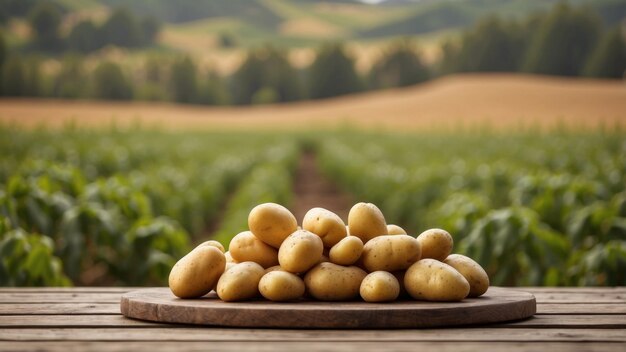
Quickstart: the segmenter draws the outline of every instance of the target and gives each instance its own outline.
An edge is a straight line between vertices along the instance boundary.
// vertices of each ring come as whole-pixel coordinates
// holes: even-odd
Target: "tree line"
[[[6,96],[40,96],[66,98],[92,98],[96,99],[170,101],[195,104],[218,105],[234,104],[240,105],[288,102],[306,99],[321,99],[368,90],[413,85],[441,75],[460,72],[522,72],[566,76],[583,76],[609,78],[622,78],[626,69],[626,46],[621,28],[605,28],[597,15],[583,8],[574,8],[560,4],[547,13],[536,14],[522,20],[514,20],[492,17],[484,19],[462,33],[460,37],[442,44],[442,58],[434,64],[426,64],[416,43],[409,39],[397,40],[389,45],[377,62],[365,74],[356,71],[354,58],[343,43],[327,43],[318,48],[315,59],[307,68],[297,68],[290,64],[285,50],[269,46],[249,50],[244,61],[233,74],[223,77],[201,66],[188,55],[173,59],[153,57],[146,59],[141,70],[130,70],[126,65],[110,61],[101,62],[94,68],[88,68],[81,53],[90,51],[75,48],[74,53],[62,58],[60,68],[55,74],[43,73],[38,56],[9,53],[0,33],[0,94]],[[125,10],[117,10],[100,28],[106,28],[108,22],[120,23],[128,22],[129,13]],[[128,41],[114,45],[133,47],[139,41]]]

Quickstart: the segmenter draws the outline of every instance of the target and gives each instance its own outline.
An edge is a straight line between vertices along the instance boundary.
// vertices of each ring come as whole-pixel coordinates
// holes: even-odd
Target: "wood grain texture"
[[[410,300],[379,304],[367,303],[361,301],[349,302],[332,302],[304,301],[285,303],[277,303],[264,300],[244,302],[222,302],[213,293],[199,299],[185,300],[175,297],[168,288],[157,288],[134,291],[123,295],[121,302],[121,313],[127,317],[160,322],[236,327],[309,328],[418,328],[492,323],[527,318],[536,313],[536,304],[534,296],[529,293],[507,289],[492,287],[484,296],[457,302],[427,302]]]
[[[157,323],[127,318],[121,315],[115,315],[8,315],[0,316],[0,328],[23,328],[72,327],[76,328],[85,327],[98,327],[105,328],[118,327],[123,328],[127,327],[132,328],[161,328],[165,326],[182,327],[178,324],[171,324]],[[509,322],[488,324],[488,328],[571,328],[575,329],[590,328],[600,328],[613,329],[626,328],[626,315],[543,315],[537,314],[527,319]]]
[[[464,327],[456,328],[414,329],[364,329],[347,331],[339,329],[270,329],[248,328],[208,328],[204,326],[188,326],[178,325],[178,327],[140,328],[30,328],[0,329],[0,341],[208,341],[257,341],[261,342],[284,341],[299,341],[303,342],[332,341],[344,342],[351,341],[373,342],[396,341],[424,341],[441,342],[459,341],[489,342],[493,341],[504,342],[585,342],[589,341],[626,342],[626,329],[579,329],[559,328],[553,329],[519,328],[496,328],[484,327],[472,328]]]
[[[393,351],[404,352],[428,351],[447,352],[473,352],[482,350],[516,352],[546,351],[555,352],[570,352],[579,350],[593,352],[609,352],[622,351],[626,349],[626,343],[614,342],[493,342],[487,344],[480,342],[407,342],[327,342],[323,341],[309,342],[304,345],[300,342],[293,342],[273,341],[269,343],[264,343],[244,341],[236,342],[171,342],[167,341],[159,342],[146,341],[142,342],[125,341],[111,342],[81,342],[68,341],[64,342],[8,342],[0,345],[0,351],[48,351],[53,352],[94,351],[117,352],[138,351],[190,351],[205,352],[210,350],[226,352],[253,351],[263,352],[294,351],[301,351],[305,346],[307,351],[342,352],[354,351],[365,352]]]

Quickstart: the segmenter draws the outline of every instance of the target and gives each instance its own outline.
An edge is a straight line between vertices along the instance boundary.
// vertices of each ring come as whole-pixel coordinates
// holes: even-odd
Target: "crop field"
[[[228,245],[230,238],[246,228],[248,211],[256,204],[275,201],[295,209],[302,175],[312,171],[299,170],[303,156],[313,156],[315,171],[355,201],[373,202],[383,210],[388,223],[399,224],[415,236],[430,226],[445,228],[454,235],[456,251],[475,257],[489,272],[494,285],[625,285],[626,277],[626,132],[620,128],[582,132],[559,129],[550,131],[500,132],[474,130],[405,134],[351,130],[308,132],[174,132],[147,128],[125,129],[89,129],[67,126],[60,130],[36,129],[4,126],[0,130],[0,285],[163,285],[173,263],[196,244],[213,237]],[[337,204],[320,204],[344,214],[347,209],[337,209]]]

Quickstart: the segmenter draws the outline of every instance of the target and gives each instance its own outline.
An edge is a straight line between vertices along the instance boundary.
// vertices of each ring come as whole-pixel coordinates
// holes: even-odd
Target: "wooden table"
[[[469,351],[502,350],[507,352],[536,350],[553,352],[578,350],[593,351],[626,351],[626,287],[614,288],[527,288],[517,289],[533,293],[537,300],[537,314],[533,318],[522,321],[491,325],[438,329],[368,330],[327,330],[239,329],[157,324],[127,319],[120,314],[120,295],[132,289],[128,288],[0,288],[0,350],[20,351],[25,350],[68,351],[100,350],[111,351],[144,351],[167,350],[272,351],[289,350],[346,351],[350,350],[367,351]]]

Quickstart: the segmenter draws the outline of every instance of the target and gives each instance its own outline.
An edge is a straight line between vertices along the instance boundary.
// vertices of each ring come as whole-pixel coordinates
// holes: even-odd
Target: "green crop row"
[[[278,168],[285,165],[281,151],[294,144],[260,135],[203,133],[180,134],[138,130],[97,132],[71,129],[55,132],[38,131],[28,132],[0,127],[0,152],[2,156],[0,167],[0,285],[60,285],[72,282],[84,285],[94,284],[139,285],[163,283],[173,263],[190,249],[190,242],[206,233],[216,220],[228,197],[244,179],[257,173],[261,166],[279,163]],[[283,193],[289,195],[291,183],[284,185]],[[289,157],[294,160],[297,154],[292,147]]]
[[[389,221],[403,225],[414,235],[429,227],[442,227],[453,233],[457,250],[479,260],[491,275],[496,285],[626,285],[626,136],[622,133],[577,133],[555,132],[548,134],[495,134],[491,133],[394,136],[379,134],[343,134],[331,136],[317,144],[320,166],[323,171],[358,199],[379,205]]]

